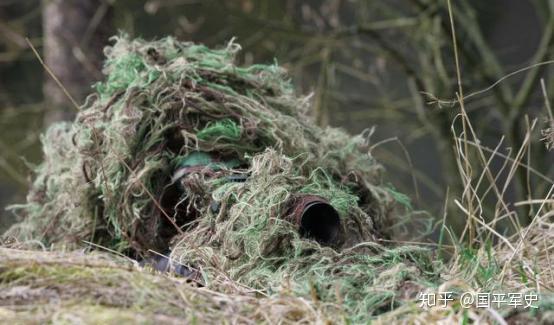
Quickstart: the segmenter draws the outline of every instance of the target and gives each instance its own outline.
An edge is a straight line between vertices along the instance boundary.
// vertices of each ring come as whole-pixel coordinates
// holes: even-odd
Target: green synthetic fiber
[[[223,120],[214,122],[209,124],[202,130],[198,131],[196,135],[198,139],[206,141],[213,140],[218,138],[222,138],[229,141],[238,141],[241,136],[241,130],[239,126],[233,121],[229,119],[225,119]]]

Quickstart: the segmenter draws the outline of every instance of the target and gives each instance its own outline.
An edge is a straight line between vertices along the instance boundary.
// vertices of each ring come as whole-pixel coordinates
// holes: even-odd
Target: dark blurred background
[[[451,196],[459,197],[462,190],[453,149],[451,126],[458,108],[433,103],[432,98],[453,99],[457,89],[450,30],[446,0],[285,0],[281,1],[259,0],[149,0],[0,0],[0,208],[0,231],[6,228],[15,218],[2,207],[12,203],[23,202],[30,179],[30,167],[41,160],[40,134],[51,122],[72,118],[73,110],[66,96],[46,73],[27,43],[28,39],[69,92],[81,103],[91,90],[91,84],[101,78],[102,48],[109,43],[108,37],[120,31],[148,39],[170,35],[215,47],[222,46],[234,36],[243,49],[238,59],[241,64],[277,62],[288,69],[300,94],[314,93],[312,115],[318,124],[342,127],[355,134],[374,127],[372,139],[376,145],[372,152],[385,166],[388,172],[386,181],[411,197],[416,208],[426,210],[441,219],[447,188]],[[510,0],[453,0],[465,94],[483,89],[514,70],[553,58],[554,25],[552,1]],[[513,156],[523,141],[527,124],[526,117],[539,119],[525,162],[531,162],[542,177],[520,169],[510,182],[505,197],[510,203],[545,194],[554,177],[553,158],[540,141],[546,115],[543,97],[538,81],[545,77],[548,93],[554,94],[547,65],[518,74],[485,93],[468,99],[466,107],[484,147],[494,148],[505,135],[499,151],[502,155]],[[498,157],[491,160],[491,165],[499,174],[498,181],[501,185],[508,173],[501,169],[505,159]],[[454,228],[460,228],[466,221],[450,212],[450,221]],[[484,211],[495,209],[496,200],[484,200]],[[522,223],[527,223],[532,211],[524,211]]]

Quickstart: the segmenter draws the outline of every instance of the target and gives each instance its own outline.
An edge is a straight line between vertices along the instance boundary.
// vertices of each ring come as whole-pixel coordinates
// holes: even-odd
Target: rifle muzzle
[[[338,237],[340,226],[340,219],[337,211],[322,197],[314,195],[300,195],[293,199],[290,212],[288,215],[289,220],[298,226],[301,236],[312,238],[322,244],[332,244]]]

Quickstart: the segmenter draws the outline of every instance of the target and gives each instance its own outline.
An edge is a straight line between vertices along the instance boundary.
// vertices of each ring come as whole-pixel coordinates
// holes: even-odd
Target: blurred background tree
[[[447,192],[459,197],[464,189],[459,177],[451,127],[458,110],[447,101],[455,98],[457,88],[449,19],[445,0],[291,0],[281,1],[259,0],[157,0],[139,1],[1,0],[0,9],[0,206],[23,200],[30,168],[21,162],[36,163],[40,161],[39,134],[51,121],[71,118],[70,105],[27,46],[25,38],[29,38],[73,97],[82,102],[92,82],[101,78],[99,55],[108,35],[118,30],[147,39],[169,35],[214,47],[221,46],[235,36],[244,49],[239,58],[240,64],[269,63],[275,60],[288,69],[299,93],[313,93],[313,117],[318,124],[344,127],[353,133],[366,132],[375,144],[372,151],[388,169],[387,181],[412,198],[416,208],[427,209],[432,215],[441,216]],[[467,99],[466,108],[485,150],[499,151],[489,160],[499,186],[510,180],[503,196],[512,203],[545,194],[554,177],[553,157],[540,142],[540,128],[545,123],[544,97],[537,82],[545,77],[548,93],[554,94],[549,65],[542,65],[513,76],[488,91]],[[554,17],[553,2],[548,0],[453,0],[465,94],[485,89],[514,70],[553,58]],[[507,157],[514,157],[523,144],[528,126],[535,117],[539,119],[525,152],[524,162],[533,164],[534,170],[518,168],[513,178],[505,164]],[[483,211],[498,210],[498,201],[483,187]],[[465,223],[465,218],[456,217],[450,200],[447,205],[451,225],[459,231]],[[0,229],[11,222],[9,213],[1,212]]]
[[[103,48],[108,45],[108,39],[114,32],[112,25],[112,7],[109,2],[101,0],[84,0],[78,1],[66,0],[43,1],[42,16],[43,46],[44,62],[60,82],[77,102],[82,102],[90,92],[90,85],[102,78],[101,68],[103,59]],[[46,126],[55,121],[71,119],[74,115],[75,109],[63,90],[52,77],[44,78],[44,87],[43,91],[45,102],[50,109],[46,112],[45,122]]]

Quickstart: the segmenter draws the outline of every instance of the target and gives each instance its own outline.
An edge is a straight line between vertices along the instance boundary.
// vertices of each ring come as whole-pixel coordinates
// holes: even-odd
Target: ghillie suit
[[[361,321],[376,313],[393,308],[409,297],[398,297],[398,287],[413,288],[435,275],[427,250],[414,247],[386,248],[376,240],[388,236],[390,225],[397,223],[394,207],[400,195],[381,184],[381,167],[369,154],[368,136],[351,137],[339,129],[317,127],[305,118],[309,99],[296,96],[282,69],[275,65],[256,65],[245,68],[233,64],[239,46],[231,42],[225,49],[216,50],[167,38],[154,42],[117,37],[114,45],[106,50],[105,81],[96,85],[96,93],[90,96],[73,123],[62,123],[52,126],[43,138],[45,161],[36,169],[36,177],[26,203],[12,208],[23,220],[5,235],[22,241],[37,240],[48,246],[80,247],[85,240],[139,258],[153,251],[166,254],[171,250],[171,258],[186,266],[188,275],[209,288],[227,292],[251,288],[267,295],[286,292],[339,306],[351,320]],[[312,233],[305,227],[317,227],[320,214],[339,229],[323,230],[323,235]],[[306,226],[297,217],[315,204],[319,207]]]

